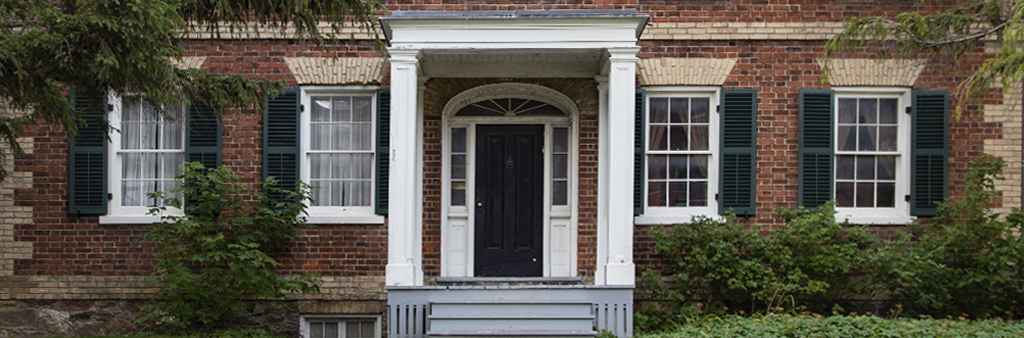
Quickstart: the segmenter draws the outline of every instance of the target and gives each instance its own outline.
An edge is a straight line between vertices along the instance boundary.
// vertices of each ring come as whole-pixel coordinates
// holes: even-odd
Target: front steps
[[[431,337],[502,337],[519,336],[542,337],[593,337],[596,333],[592,303],[548,301],[543,302],[523,301],[444,301],[431,303],[427,317],[429,328],[427,335]]]
[[[464,337],[589,337],[606,330],[620,337],[632,337],[632,286],[554,285],[482,285],[478,286],[439,286],[387,287],[388,311],[386,320],[388,324],[388,336],[393,338]]]

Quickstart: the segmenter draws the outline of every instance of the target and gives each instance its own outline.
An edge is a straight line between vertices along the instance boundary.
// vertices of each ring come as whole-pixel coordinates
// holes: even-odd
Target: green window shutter
[[[739,215],[754,215],[755,208],[756,131],[757,90],[737,90],[722,90],[721,97],[722,108],[720,114],[721,122],[720,169],[721,173],[720,186],[719,213],[725,213],[729,212]]]
[[[192,99],[188,110],[186,134],[185,155],[185,162],[198,162],[208,169],[218,168],[221,164],[221,156],[222,140],[221,127],[219,123],[217,110],[198,99]],[[185,196],[185,208],[188,213],[198,213],[199,211],[189,207],[197,202],[189,196]]]
[[[635,150],[634,163],[634,215],[642,215],[644,211],[645,189],[645,155],[646,105],[645,89],[637,89],[635,99],[635,125],[634,146]]]
[[[192,101],[188,111],[186,141],[186,162],[199,162],[207,168],[215,168],[220,166],[221,160],[222,134],[218,119],[218,112],[200,100],[196,99]]]
[[[272,176],[278,179],[280,188],[290,190],[295,189],[299,178],[299,129],[301,108],[299,90],[295,88],[288,88],[279,93],[276,97],[272,98],[267,97],[264,115],[264,181],[267,177]],[[282,199],[280,195],[271,197]]]
[[[833,198],[833,191],[834,150],[833,146],[834,134],[833,118],[834,110],[834,90],[822,90],[800,89],[799,94],[799,139],[798,204],[808,208],[812,208],[822,205]]]
[[[86,121],[87,125],[79,128],[77,137],[73,138],[70,143],[69,156],[69,186],[70,190],[69,201],[69,213],[74,215],[85,214],[106,214],[108,198],[107,183],[107,145],[105,113],[107,109],[106,94],[104,90],[92,94],[99,97],[88,97],[86,92],[78,91],[72,91],[71,98],[73,109]]]
[[[934,216],[937,212],[937,204],[943,201],[947,195],[948,153],[948,128],[949,94],[945,91],[922,91],[913,93],[912,97],[911,162],[911,199],[910,214],[914,216]]]
[[[390,141],[390,89],[378,89],[376,93],[376,140],[375,168],[376,172],[375,191],[375,214],[387,215],[388,211],[388,192]]]

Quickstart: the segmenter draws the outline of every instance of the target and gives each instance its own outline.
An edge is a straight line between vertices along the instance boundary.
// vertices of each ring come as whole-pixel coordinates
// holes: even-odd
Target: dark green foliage
[[[90,125],[108,130],[104,120],[86,120],[87,111],[73,111],[66,95],[66,89],[74,89],[93,100],[102,99],[107,91],[139,94],[159,105],[183,106],[190,98],[204,102],[213,107],[245,107],[262,105],[261,94],[280,86],[284,81],[267,81],[237,76],[212,76],[199,69],[179,69],[185,49],[179,44],[192,33],[209,33],[232,32],[239,38],[256,37],[252,32],[265,28],[292,31],[296,38],[324,46],[352,37],[341,30],[344,25],[356,26],[376,37],[374,26],[376,11],[386,10],[380,3],[361,0],[257,0],[235,1],[207,0],[19,0],[0,2],[0,99],[4,108],[25,113],[0,117],[0,139],[8,145],[16,156],[24,153],[16,141],[25,126],[40,121],[63,129],[72,138],[80,127]],[[98,104],[92,113],[107,113]],[[327,22],[331,29],[323,29],[319,22]],[[376,38],[378,50],[383,50],[383,44]],[[0,167],[0,181],[7,174]]]
[[[650,269],[643,274],[643,282],[659,306],[639,310],[635,321],[640,331],[663,330],[712,314],[727,313],[766,313],[779,308],[825,314],[888,307],[887,313],[935,317],[1004,318],[1021,319],[1024,309],[1024,240],[1020,236],[1024,214],[1017,210],[1006,216],[991,213],[991,201],[998,196],[994,190],[1003,162],[986,155],[974,162],[963,197],[940,204],[938,216],[920,223],[912,223],[883,241],[863,227],[836,222],[831,202],[811,213],[802,210],[778,209],[786,224],[784,228],[759,235],[757,226],[745,226],[729,218],[717,219],[697,218],[693,223],[655,229],[652,234],[656,241],[655,252],[670,262],[659,274]]]
[[[156,243],[157,262],[152,277],[161,288],[154,295],[151,304],[144,307],[149,313],[146,319],[170,323],[182,327],[212,324],[232,319],[234,311],[247,308],[247,299],[285,299],[285,292],[316,293],[321,280],[318,275],[280,276],[273,270],[281,265],[275,257],[288,250],[295,236],[295,228],[305,225],[303,219],[296,216],[305,215],[305,206],[299,202],[307,197],[308,186],[290,190],[277,189],[272,178],[265,182],[266,192],[244,190],[231,170],[225,167],[207,169],[195,161],[183,166],[178,179],[183,179],[185,184],[171,193],[182,192],[190,204],[185,206],[179,198],[163,198],[165,206],[154,208],[151,213],[167,214],[169,208],[183,209],[189,212],[183,216],[164,216],[164,222],[155,224],[143,239]],[[262,204],[243,200],[241,196],[255,196]],[[281,194],[288,197],[278,201],[272,200],[269,194]],[[164,197],[162,193],[156,192],[156,197]]]
[[[991,213],[991,200],[996,197],[994,180],[1001,179],[1000,173],[1004,162],[988,155],[973,162],[973,169],[968,173],[966,189],[962,198],[950,200],[939,206],[939,214],[932,222],[911,227],[915,241],[914,247],[897,246],[894,250],[903,249],[903,261],[899,261],[899,265],[889,266],[886,272],[899,277],[892,290],[907,311],[939,317],[967,315],[974,318],[984,318],[989,316],[1019,318],[1024,313],[1024,241],[1021,237],[1023,214],[1016,208],[1009,216]]]
[[[853,17],[844,22],[844,31],[829,39],[825,46],[826,57],[824,63],[823,82],[829,78],[829,59],[845,57],[851,53],[873,50],[879,59],[889,58],[900,59],[946,59],[941,61],[956,64],[969,59],[964,54],[978,53],[978,47],[983,43],[996,43],[998,51],[994,54],[983,54],[984,62],[980,67],[972,67],[958,86],[957,96],[961,98],[981,96],[1000,85],[1008,93],[1024,76],[1024,52],[1019,47],[1024,38],[1024,31],[1018,28],[1024,20],[1024,1],[982,0],[981,1],[935,2],[945,10],[940,11],[912,12],[899,13],[894,17],[890,14],[858,18]],[[958,117],[964,105],[957,106]]]
[[[656,241],[655,252],[673,262],[662,271],[669,284],[664,284],[660,275],[648,269],[643,276],[644,284],[656,299],[669,301],[671,310],[665,316],[642,312],[636,321],[645,330],[665,328],[667,324],[705,313],[752,313],[780,307],[804,306],[811,311],[828,313],[838,306],[847,306],[853,295],[872,294],[874,289],[857,276],[870,259],[870,254],[877,238],[862,228],[836,224],[832,204],[827,204],[813,213],[783,209],[779,210],[786,220],[787,227],[764,234],[738,223],[732,218],[714,219],[699,217],[691,224],[655,229],[652,233]]]
[[[1024,337],[1024,324],[997,320],[971,321],[961,320],[911,319],[886,319],[870,316],[833,316],[829,317],[811,316],[770,315],[745,317],[739,316],[710,316],[676,327],[673,331],[637,335],[638,338],[663,337],[752,338],[788,338],[809,337],[832,338],[927,338],[944,337],[948,338],[973,337]]]

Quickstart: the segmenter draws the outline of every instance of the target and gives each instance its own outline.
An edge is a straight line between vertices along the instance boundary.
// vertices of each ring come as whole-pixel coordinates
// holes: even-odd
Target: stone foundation
[[[142,300],[9,300],[0,302],[0,338],[17,337],[38,337],[128,333],[144,331],[158,332],[174,328],[168,323],[135,323],[146,314],[140,309],[149,302]],[[299,315],[304,314],[343,315],[348,314],[377,315],[384,314],[385,301],[369,300],[365,301],[287,301],[282,303],[267,301],[255,302],[251,311],[240,312],[232,322],[223,324],[225,329],[246,330],[259,329],[292,337],[299,337]]]

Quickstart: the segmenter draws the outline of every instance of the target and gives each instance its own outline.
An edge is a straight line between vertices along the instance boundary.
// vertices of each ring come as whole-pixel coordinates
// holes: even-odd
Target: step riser
[[[482,319],[474,320],[459,319],[455,320],[431,320],[430,326],[430,330],[434,332],[456,331],[467,332],[510,332],[533,331],[592,331],[594,326],[593,320],[563,320],[559,319],[545,320],[541,319],[523,320],[493,319]]]
[[[588,304],[473,304],[431,304],[431,316],[459,317],[462,316],[479,316],[484,315],[494,317],[523,316],[537,316],[541,317],[550,316],[592,316],[592,306]]]

